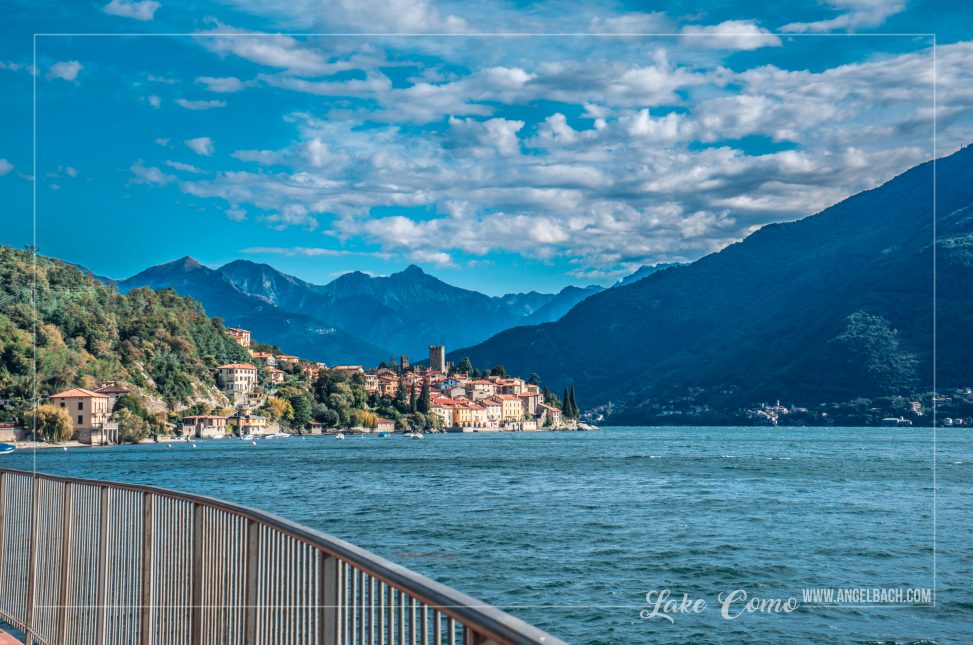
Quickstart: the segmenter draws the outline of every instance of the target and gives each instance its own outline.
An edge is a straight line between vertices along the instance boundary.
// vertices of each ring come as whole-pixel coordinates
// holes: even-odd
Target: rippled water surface
[[[200,441],[196,449],[184,444],[18,452],[1,458],[4,465],[52,473],[153,484],[206,494],[265,509],[339,536],[511,612],[574,643],[706,642],[973,642],[973,451],[968,430],[939,430],[934,541],[933,431],[926,429],[611,428],[588,433],[432,435],[425,440],[315,437],[259,441],[256,447],[238,440]],[[813,587],[932,587],[934,543],[937,563],[936,607],[801,607],[787,615],[744,615],[732,621],[721,618],[717,596],[738,589],[765,598],[801,598],[801,589]],[[646,591],[663,589],[707,600],[707,608],[700,614],[675,615],[673,621],[640,618]]]

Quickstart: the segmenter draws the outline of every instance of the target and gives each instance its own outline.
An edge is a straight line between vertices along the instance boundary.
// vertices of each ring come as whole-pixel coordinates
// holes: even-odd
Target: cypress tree
[[[411,385],[410,390],[409,404],[411,413],[415,413],[417,410],[417,403],[415,387],[414,381]]]
[[[565,387],[561,404],[561,408],[563,416],[570,418],[571,416],[571,412],[569,396],[569,391],[567,387]]]
[[[419,399],[417,403],[417,410],[422,413],[425,414],[429,412],[431,404],[430,399],[430,391],[428,382],[423,382]]]
[[[576,402],[575,393],[575,388],[572,384],[570,391],[570,395],[571,403],[570,403],[572,414],[572,418],[579,418],[579,409]]]

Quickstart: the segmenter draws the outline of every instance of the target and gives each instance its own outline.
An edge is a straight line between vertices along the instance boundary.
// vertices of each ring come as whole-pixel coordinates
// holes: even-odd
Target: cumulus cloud
[[[753,20],[728,20],[716,25],[706,26],[690,25],[682,29],[683,37],[691,46],[704,48],[738,50],[752,50],[767,46],[781,46],[779,38],[768,31],[760,27]]]
[[[152,21],[156,11],[161,7],[160,3],[154,0],[143,0],[139,1],[127,0],[112,0],[108,4],[102,7],[102,11],[108,14],[129,18],[141,21]]]
[[[195,111],[212,109],[217,108],[221,108],[226,106],[226,102],[219,100],[188,100],[183,98],[179,98],[175,100],[178,105],[186,109]]]
[[[629,43],[631,54],[610,59],[560,55],[548,59],[495,55],[463,71],[430,68],[407,77],[357,66],[315,42],[270,38],[271,49],[245,52],[273,70],[255,76],[256,83],[316,95],[315,109],[284,116],[295,135],[288,145],[268,150],[264,142],[233,152],[229,168],[179,180],[179,189],[199,199],[214,200],[230,219],[247,217],[275,228],[301,228],[321,234],[320,220],[329,219],[324,233],[338,242],[364,242],[378,252],[451,267],[494,252],[517,253],[534,260],[565,258],[579,277],[630,270],[645,262],[690,260],[722,248],[767,223],[803,216],[880,182],[930,156],[932,57],[927,49],[814,71],[764,65],[730,70],[712,61],[725,53],[714,48],[688,63],[678,57],[692,42],[729,40],[718,46],[728,51],[781,44],[750,20],[697,28],[699,36],[682,35],[668,48]],[[973,138],[973,74],[967,64],[973,45],[963,43],[938,48],[940,142]],[[213,155],[213,142],[205,137],[185,144],[199,154]],[[327,254],[311,243],[294,254]],[[275,47],[284,52],[277,65],[268,65]],[[335,76],[334,67],[348,65],[348,73]]]
[[[58,62],[50,66],[47,73],[47,78],[54,78],[69,81],[75,81],[79,73],[84,67],[80,62],[74,60]]]
[[[11,162],[4,158],[0,158],[0,176],[6,175],[8,173],[13,170],[14,166]]]
[[[828,3],[831,8],[842,13],[833,18],[810,22],[795,22],[784,25],[781,30],[785,32],[825,32],[837,30],[853,31],[858,29],[876,27],[885,22],[887,18],[904,10],[906,5],[905,0],[834,0]]]
[[[211,156],[214,152],[215,148],[213,140],[209,137],[199,137],[184,141],[185,145],[197,154],[205,156]]]

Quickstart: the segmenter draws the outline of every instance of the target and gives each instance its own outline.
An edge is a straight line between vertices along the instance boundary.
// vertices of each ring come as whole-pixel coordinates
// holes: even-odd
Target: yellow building
[[[93,440],[92,435],[102,433],[109,419],[111,411],[109,407],[109,396],[80,388],[75,388],[53,395],[51,399],[54,406],[62,408],[67,412],[72,424],[72,437],[84,443],[92,444]]]
[[[241,437],[247,435],[258,434],[264,434],[267,432],[268,422],[266,417],[259,415],[236,413],[226,419],[226,428],[231,432]]]
[[[524,414],[524,407],[521,398],[515,395],[501,394],[494,398],[500,400],[502,407],[502,419],[504,422],[509,421],[519,421],[523,420]]]

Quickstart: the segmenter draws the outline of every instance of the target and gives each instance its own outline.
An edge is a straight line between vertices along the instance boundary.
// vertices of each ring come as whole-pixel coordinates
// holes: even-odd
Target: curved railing
[[[183,643],[404,645],[562,643],[557,639],[508,614],[339,539],[264,512],[212,498],[153,487],[61,477],[0,468],[0,618],[26,634],[28,643],[102,645]]]

